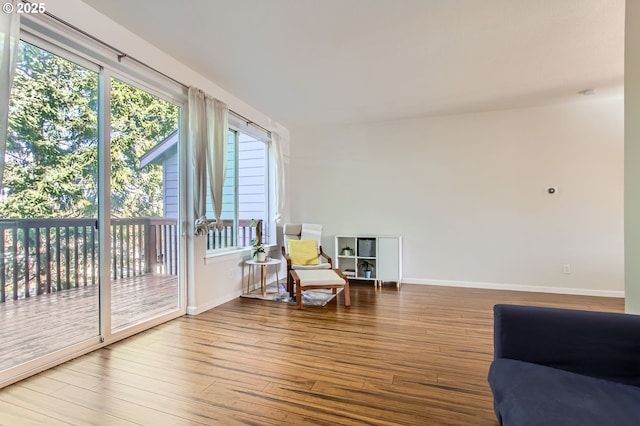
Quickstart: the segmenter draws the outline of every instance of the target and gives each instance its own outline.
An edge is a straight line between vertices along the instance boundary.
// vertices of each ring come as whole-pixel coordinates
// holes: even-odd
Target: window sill
[[[244,247],[240,248],[235,248],[224,250],[211,251],[206,253],[204,257],[204,264],[212,264],[221,262],[225,262],[231,260],[238,260],[243,261],[247,260],[251,258],[251,247]],[[270,255],[272,251],[278,247],[274,243],[269,245],[264,245]]]

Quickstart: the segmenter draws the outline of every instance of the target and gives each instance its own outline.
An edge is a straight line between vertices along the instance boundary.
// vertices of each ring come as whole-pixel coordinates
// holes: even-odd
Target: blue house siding
[[[178,172],[177,155],[174,154],[168,158],[163,162],[163,171],[164,195],[163,197],[164,217],[171,218],[178,218],[179,207],[178,204]]]
[[[265,219],[266,196],[265,192],[266,166],[266,154],[265,143],[257,140],[245,134],[239,133],[238,148],[238,204],[239,208],[238,215],[239,219]],[[234,158],[234,147],[230,146],[228,154],[227,174],[223,191],[223,200],[222,219],[234,219],[234,177],[236,172]],[[210,201],[207,207],[207,217],[214,217]]]
[[[177,219],[179,210],[178,201],[178,158],[177,149],[179,137],[177,129],[169,136],[158,143],[140,157],[140,167],[143,168],[151,164],[161,164],[163,176],[163,205],[162,216],[168,218],[173,218]]]
[[[239,195],[239,219],[266,219],[265,215],[266,205],[265,183],[266,179],[266,154],[265,143],[254,139],[254,138],[244,134],[240,134],[239,159],[240,164],[238,189]]]

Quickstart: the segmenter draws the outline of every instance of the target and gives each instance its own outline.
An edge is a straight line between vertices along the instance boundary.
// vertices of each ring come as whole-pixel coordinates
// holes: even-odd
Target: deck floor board
[[[0,371],[33,359],[84,341],[99,335],[99,303],[98,286],[90,285],[36,296],[0,304]],[[139,276],[112,281],[112,329],[118,330],[163,313],[176,309],[178,305],[178,277],[174,275],[153,274]]]

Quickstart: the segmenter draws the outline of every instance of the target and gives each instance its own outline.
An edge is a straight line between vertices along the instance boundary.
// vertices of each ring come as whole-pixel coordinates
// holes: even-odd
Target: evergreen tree
[[[157,143],[163,140],[177,129],[178,111],[177,107],[135,87],[113,79],[111,95],[111,206],[113,214],[119,217],[162,216],[162,168],[158,165],[149,165],[143,169],[139,168],[140,157]]]
[[[22,42],[10,101],[9,124],[4,182],[5,188],[5,200],[0,205],[1,217],[21,218],[95,216],[97,157],[97,74],[27,43]]]
[[[0,206],[0,218],[97,217],[98,154],[97,150],[98,108],[98,73],[22,41],[10,102],[8,140],[7,140],[4,196]],[[111,95],[111,175],[112,211],[114,217],[162,216],[162,174],[159,165],[150,165],[141,170],[139,158],[149,149],[177,129],[177,107],[137,88],[113,79]]]

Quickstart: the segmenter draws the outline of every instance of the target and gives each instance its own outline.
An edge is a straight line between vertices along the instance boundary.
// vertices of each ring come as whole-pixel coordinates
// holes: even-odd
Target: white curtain
[[[271,131],[271,137],[273,162],[275,166],[276,184],[276,207],[275,222],[279,223],[281,220],[285,205],[285,170],[282,142],[279,133]]]
[[[207,167],[211,192],[212,205],[216,221],[216,228],[222,230],[223,226],[221,217],[223,201],[223,190],[227,167],[228,118],[229,110],[227,105],[219,100],[207,97],[207,124],[213,120],[213,126],[208,125],[207,130],[209,134],[209,150],[207,154]]]
[[[196,88],[190,87],[188,94],[188,103],[189,125],[188,139],[192,154],[192,165],[194,177],[193,183],[194,193],[195,229],[195,235],[201,235],[206,234],[207,230],[206,207],[206,150],[207,144],[206,131],[206,127],[200,123],[206,123],[204,93]]]
[[[0,191],[3,187],[3,179],[5,164],[5,158],[6,144],[8,132],[8,119],[9,101],[12,84],[15,71],[19,47],[20,16],[17,12],[9,13],[4,12],[0,14]],[[8,8],[8,4],[12,5],[14,11],[19,0],[12,0],[4,5]]]
[[[223,187],[226,174],[227,156],[227,148],[228,108],[226,104],[207,95],[201,90],[189,87],[189,142],[192,148],[192,162],[194,178],[195,235],[206,235],[210,226],[206,216],[207,210],[206,198],[207,182],[209,185],[213,210],[216,221],[214,227],[222,228],[221,216]]]

